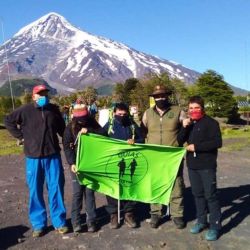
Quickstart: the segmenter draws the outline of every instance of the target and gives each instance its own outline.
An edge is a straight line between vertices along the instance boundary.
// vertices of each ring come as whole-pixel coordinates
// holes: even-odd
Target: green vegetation
[[[15,97],[19,97],[25,94],[26,93],[31,93],[34,86],[40,84],[44,84],[50,89],[50,93],[51,95],[55,95],[57,93],[55,89],[51,88],[46,81],[42,79],[35,78],[33,79],[24,79],[12,80],[11,83],[12,88],[12,92]],[[10,88],[9,83],[7,80],[0,88],[0,96],[10,96]]]
[[[245,126],[241,128],[226,128],[222,129],[222,133],[223,139],[236,138],[250,138],[250,127]]]
[[[237,121],[239,117],[238,112],[237,102],[233,96],[233,91],[224,80],[223,76],[212,70],[208,70],[200,76],[195,84],[196,89],[194,90],[195,94],[199,95],[204,98],[205,103],[206,107],[206,111],[210,116],[215,117],[227,117],[229,122]]]
[[[23,147],[17,145],[17,140],[10,135],[6,129],[0,129],[0,139],[1,143],[0,148],[0,156],[14,154],[19,154],[23,152]]]
[[[222,149],[220,149],[221,151],[228,152],[238,151],[241,150],[246,147],[250,148],[250,127],[245,127],[240,129],[224,128],[222,129],[223,145]],[[10,135],[6,129],[0,129],[0,141],[2,142],[0,148],[0,156],[14,154],[21,154],[23,151],[23,147],[19,146],[17,146],[17,140]]]
[[[221,151],[228,152],[239,151],[247,147],[250,148],[250,126],[238,129],[228,128],[222,129],[223,145]]]

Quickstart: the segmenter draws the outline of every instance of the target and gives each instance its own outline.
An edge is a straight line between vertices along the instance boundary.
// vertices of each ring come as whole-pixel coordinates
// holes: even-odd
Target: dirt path
[[[157,229],[151,229],[149,225],[146,221],[148,207],[145,205],[140,206],[138,214],[141,221],[140,226],[136,229],[130,229],[124,224],[119,230],[110,230],[108,224],[108,218],[104,208],[106,202],[104,197],[99,194],[96,195],[99,218],[100,218],[100,230],[96,233],[92,234],[85,232],[78,235],[71,233],[64,236],[57,234],[51,226],[48,232],[44,237],[36,239],[32,238],[32,231],[28,222],[27,209],[28,192],[25,184],[24,167],[24,160],[23,156],[10,156],[0,157],[0,249],[48,249],[52,250],[61,249],[130,249],[179,249],[183,250],[198,249],[250,249],[249,243],[250,227],[250,186],[249,182],[250,178],[250,167],[249,148],[245,148],[244,150],[230,153],[220,152],[219,157],[218,182],[223,214],[223,233],[218,241],[214,242],[207,242],[204,238],[204,233],[195,236],[189,234],[189,229],[194,221],[195,217],[192,197],[187,176],[185,170],[185,181],[187,187],[185,193],[185,212],[187,220],[187,227],[183,230],[176,230],[171,220],[166,219],[164,223]],[[65,192],[65,199],[68,210],[67,214],[69,219],[70,213],[70,201],[71,189],[69,172],[67,168],[67,164],[64,161],[66,179]]]

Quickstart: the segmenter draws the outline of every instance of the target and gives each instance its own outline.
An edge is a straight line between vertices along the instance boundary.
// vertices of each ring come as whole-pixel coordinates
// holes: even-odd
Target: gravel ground
[[[28,191],[25,183],[24,166],[24,156],[4,156],[0,157],[0,249],[47,249],[51,250],[62,249],[132,249],[179,249],[183,250],[200,249],[250,249],[248,238],[250,234],[250,186],[249,182],[250,178],[250,168],[249,147],[240,151],[234,152],[219,152],[218,184],[223,214],[223,228],[221,237],[215,242],[207,242],[204,238],[204,232],[198,235],[191,235],[188,230],[194,222],[195,218],[194,206],[186,171],[185,176],[186,189],[185,194],[185,214],[187,222],[187,227],[182,230],[177,230],[170,219],[166,217],[163,224],[157,229],[151,229],[147,222],[148,214],[148,206],[142,203],[138,209],[138,217],[140,221],[139,227],[135,229],[129,229],[125,224],[116,230],[111,230],[108,225],[109,220],[105,210],[106,201],[103,195],[96,193],[96,197],[100,227],[97,233],[90,233],[84,232],[77,235],[71,232],[63,236],[55,232],[51,226],[48,228],[48,232],[42,237],[36,239],[32,238],[32,231],[28,220],[27,211]],[[67,209],[68,222],[70,226],[70,210],[71,188],[70,178],[68,168],[63,156],[66,180],[65,189],[65,201]],[[83,220],[85,216],[83,209]]]

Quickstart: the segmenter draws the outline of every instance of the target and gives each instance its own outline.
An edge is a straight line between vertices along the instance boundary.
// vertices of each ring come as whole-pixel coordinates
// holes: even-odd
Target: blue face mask
[[[49,102],[49,100],[48,96],[41,96],[41,98],[40,96],[36,102],[39,107],[43,107],[47,105]]]

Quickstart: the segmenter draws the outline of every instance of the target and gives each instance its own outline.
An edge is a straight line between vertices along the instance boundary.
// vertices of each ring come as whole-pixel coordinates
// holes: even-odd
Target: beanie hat
[[[80,117],[87,116],[88,114],[88,109],[86,105],[85,104],[81,104],[77,103],[73,106],[72,115],[73,113],[73,117]]]

